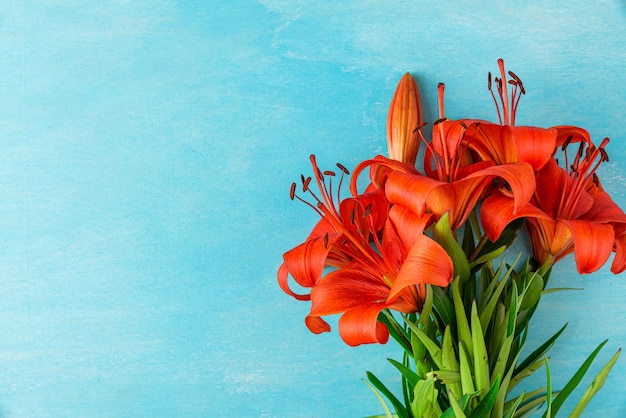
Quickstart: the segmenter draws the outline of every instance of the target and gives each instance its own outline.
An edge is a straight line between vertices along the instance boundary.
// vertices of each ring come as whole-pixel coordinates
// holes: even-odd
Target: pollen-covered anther
[[[350,173],[350,172],[346,167],[339,163],[336,163],[337,166],[344,174],[349,175]]]
[[[603,162],[607,162],[609,161],[609,157],[608,154],[604,148],[600,148],[599,151],[601,155],[601,161]]]
[[[302,190],[303,192],[307,192],[309,189],[309,185],[311,181],[311,177],[306,177],[305,179],[304,175],[301,176],[302,184]]]
[[[295,195],[296,189],[297,186],[295,182],[293,182],[290,189],[290,199],[293,200],[295,199]]]
[[[608,154],[605,149],[606,146],[610,141],[611,140],[607,137],[605,137],[599,147],[599,150],[601,154],[601,158],[602,162],[607,162],[609,161],[609,157]]]
[[[428,124],[425,122],[419,125],[412,131],[413,133],[418,132],[424,128]]]
[[[517,85],[520,90],[521,95],[522,94],[525,94],[525,89],[524,89],[522,81],[519,76],[517,76],[514,72],[510,71],[508,71],[508,74],[515,80],[515,84]]]
[[[563,151],[568,147],[571,142],[573,138],[573,135],[569,135],[564,142],[561,148]]]
[[[592,175],[592,180],[594,184],[596,187],[600,187],[600,181],[598,175],[594,172]]]

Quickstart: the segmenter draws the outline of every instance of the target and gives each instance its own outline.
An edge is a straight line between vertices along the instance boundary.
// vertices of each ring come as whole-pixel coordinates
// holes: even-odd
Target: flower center
[[[559,214],[565,219],[570,219],[573,215],[582,195],[590,190],[592,183],[599,188],[599,181],[596,172],[602,163],[609,161],[608,153],[606,152],[605,147],[609,142],[609,138],[605,138],[597,149],[592,143],[581,142],[575,155],[574,160],[570,163],[567,152],[567,148],[572,140],[570,136],[561,147],[565,158],[565,168],[573,181],[571,184],[571,189],[564,192],[561,198]]]

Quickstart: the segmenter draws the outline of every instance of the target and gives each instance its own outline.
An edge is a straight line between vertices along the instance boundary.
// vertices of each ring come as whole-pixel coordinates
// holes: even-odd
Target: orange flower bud
[[[416,83],[410,74],[406,73],[400,81],[392,100],[389,111],[387,121],[387,139],[389,158],[396,160],[415,164],[417,154],[420,142],[419,136],[416,130],[423,123],[421,103],[418,88]]]

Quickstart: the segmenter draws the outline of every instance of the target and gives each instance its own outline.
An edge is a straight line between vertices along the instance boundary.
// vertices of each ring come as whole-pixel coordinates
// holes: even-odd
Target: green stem
[[[482,250],[485,245],[489,242],[489,240],[486,235],[483,235],[472,253],[468,259],[468,262],[471,263],[476,259]]]

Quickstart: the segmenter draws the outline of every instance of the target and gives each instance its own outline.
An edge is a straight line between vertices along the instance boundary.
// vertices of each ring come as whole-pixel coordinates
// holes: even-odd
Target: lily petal
[[[610,222],[619,223],[626,223],[626,215],[622,209],[614,202],[608,193],[602,191],[592,195],[593,201],[593,205],[591,209],[584,214],[583,219],[589,220],[602,223]]]
[[[279,271],[278,278],[281,288],[291,295],[291,292],[285,289],[289,289],[286,272],[290,273],[296,282],[301,286],[310,288],[316,285],[322,276],[324,268],[332,246],[339,238],[343,234],[335,233],[321,237],[311,238],[289,251],[283,255],[284,262]]]
[[[399,204],[408,208],[420,217],[424,216],[426,211],[426,203],[429,193],[435,188],[445,183],[439,181],[419,174],[409,174],[397,171],[394,171],[389,174],[385,187],[386,196],[390,203]]]
[[[591,137],[588,131],[582,128],[574,126],[556,126],[552,128],[557,130],[556,148],[565,144],[565,142],[573,143],[579,142],[583,142],[588,144],[592,143]]]
[[[428,214],[421,217],[417,216],[415,213],[404,207],[399,205],[393,205],[389,211],[389,226],[393,228],[393,231],[388,231],[383,237],[383,245],[385,248],[385,241],[388,240],[393,242],[398,241],[403,244],[406,248],[410,248],[423,233],[424,230],[433,218],[432,214]]]
[[[616,238],[614,247],[615,253],[611,268],[611,273],[618,274],[626,270],[626,234],[623,234]]]
[[[388,306],[384,303],[374,303],[363,305],[348,311],[341,316],[338,323],[339,332],[341,337],[347,345],[354,346],[364,344],[375,343],[384,344],[388,341],[389,333],[384,324],[380,323],[377,319],[381,311]]]
[[[502,135],[510,135],[517,153],[517,161],[529,163],[535,172],[541,169],[546,162],[551,159],[554,153],[557,142],[557,129],[548,129],[526,126],[503,126]],[[516,161],[507,161],[511,163]]]
[[[527,205],[515,211],[515,204],[512,198],[498,194],[493,194],[483,201],[480,214],[481,220],[485,233],[490,240],[494,242],[499,238],[501,234],[509,223],[516,219],[531,217],[549,220],[551,218],[541,210],[532,205]]]
[[[308,329],[315,334],[319,334],[325,332],[330,332],[331,329],[329,324],[320,317],[312,316],[306,316],[305,319],[305,323]]]
[[[428,284],[444,287],[448,285],[452,278],[454,270],[452,260],[441,246],[429,237],[422,235],[416,239],[414,243],[409,250],[406,258],[397,276],[389,293],[387,303],[393,303],[402,291],[409,286]]]
[[[337,314],[365,305],[372,303],[384,302],[388,298],[389,288],[379,277],[372,276],[365,265],[357,264],[335,271],[326,275],[311,291],[311,316],[321,316]]]
[[[580,274],[585,274],[593,272],[599,269],[608,259],[612,251],[615,238],[613,227],[608,224],[600,224],[582,220],[563,220],[571,232],[574,241],[577,269]]]
[[[531,165],[522,161],[521,163],[492,166],[468,175],[467,178],[472,178],[484,176],[491,176],[501,178],[507,182],[511,190],[515,204],[515,211],[519,210],[529,202],[535,191],[535,176]]]

